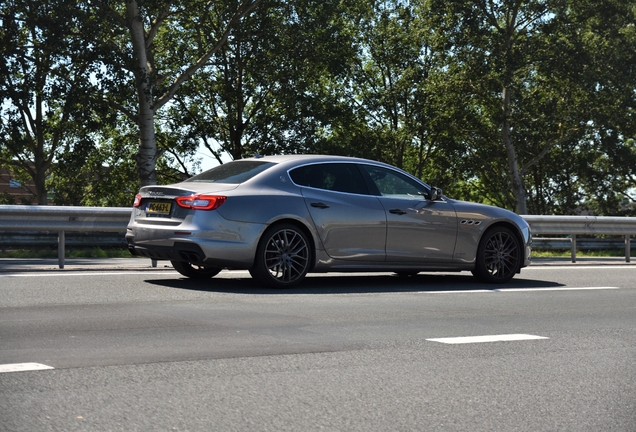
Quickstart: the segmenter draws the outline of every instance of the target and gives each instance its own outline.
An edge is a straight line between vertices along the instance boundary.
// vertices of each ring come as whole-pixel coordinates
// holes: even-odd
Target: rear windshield
[[[186,182],[228,183],[235,184],[242,183],[271,167],[275,163],[262,161],[233,161],[216,167],[199,174],[188,179]]]

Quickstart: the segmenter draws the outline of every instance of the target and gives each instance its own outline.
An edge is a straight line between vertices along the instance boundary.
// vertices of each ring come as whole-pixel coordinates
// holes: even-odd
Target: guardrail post
[[[65,259],[65,231],[59,231],[58,234],[58,265],[60,269],[64,269]]]
[[[571,262],[574,263],[576,262],[576,234],[572,234],[571,239]]]
[[[628,234],[626,235],[625,236],[625,258],[627,263],[631,262],[630,261],[631,243],[631,239],[629,234]]]
[[[157,260],[155,259],[151,259],[151,266],[154,268],[158,267],[157,266]]]

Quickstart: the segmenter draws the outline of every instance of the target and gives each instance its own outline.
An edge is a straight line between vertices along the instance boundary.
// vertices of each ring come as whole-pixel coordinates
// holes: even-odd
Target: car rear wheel
[[[510,281],[517,272],[520,264],[522,251],[520,244],[517,238],[511,230],[505,227],[493,227],[485,232],[478,247],[475,268],[472,273],[476,277],[483,282],[494,283],[504,283]]]
[[[311,255],[310,244],[306,236],[301,229],[292,224],[281,224],[270,227],[262,236],[257,249],[254,266],[250,269],[250,273],[254,279],[267,286],[277,288],[288,288],[298,284],[303,280],[311,265]]]
[[[182,275],[190,278],[199,280],[212,278],[220,272],[221,268],[205,266],[179,261],[171,261],[171,263],[175,269]]]

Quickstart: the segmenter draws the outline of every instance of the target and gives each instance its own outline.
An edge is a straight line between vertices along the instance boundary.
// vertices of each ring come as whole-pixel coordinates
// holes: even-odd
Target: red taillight
[[[133,207],[139,207],[141,203],[142,197],[140,194],[136,194],[133,204]]]
[[[181,207],[190,209],[203,210],[214,210],[219,207],[226,201],[227,197],[223,196],[209,195],[201,194],[203,195],[194,195],[178,197],[176,199],[177,204]]]

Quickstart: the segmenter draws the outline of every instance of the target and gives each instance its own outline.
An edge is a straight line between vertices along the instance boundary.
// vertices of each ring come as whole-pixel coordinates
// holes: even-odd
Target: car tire
[[[211,278],[215,276],[222,270],[221,268],[198,265],[186,262],[178,261],[171,261],[171,263],[175,269],[182,275],[192,279],[202,280]]]
[[[309,240],[303,231],[293,224],[284,223],[275,225],[266,230],[260,239],[255,258],[254,266],[249,271],[253,278],[263,285],[274,288],[290,288],[301,282],[311,267],[311,260],[312,254]]]
[[[492,283],[504,283],[510,281],[518,271],[522,257],[522,249],[519,240],[510,229],[502,226],[498,226],[489,229],[485,232],[480,241],[477,252],[475,268],[472,272],[474,276],[483,282]]]

